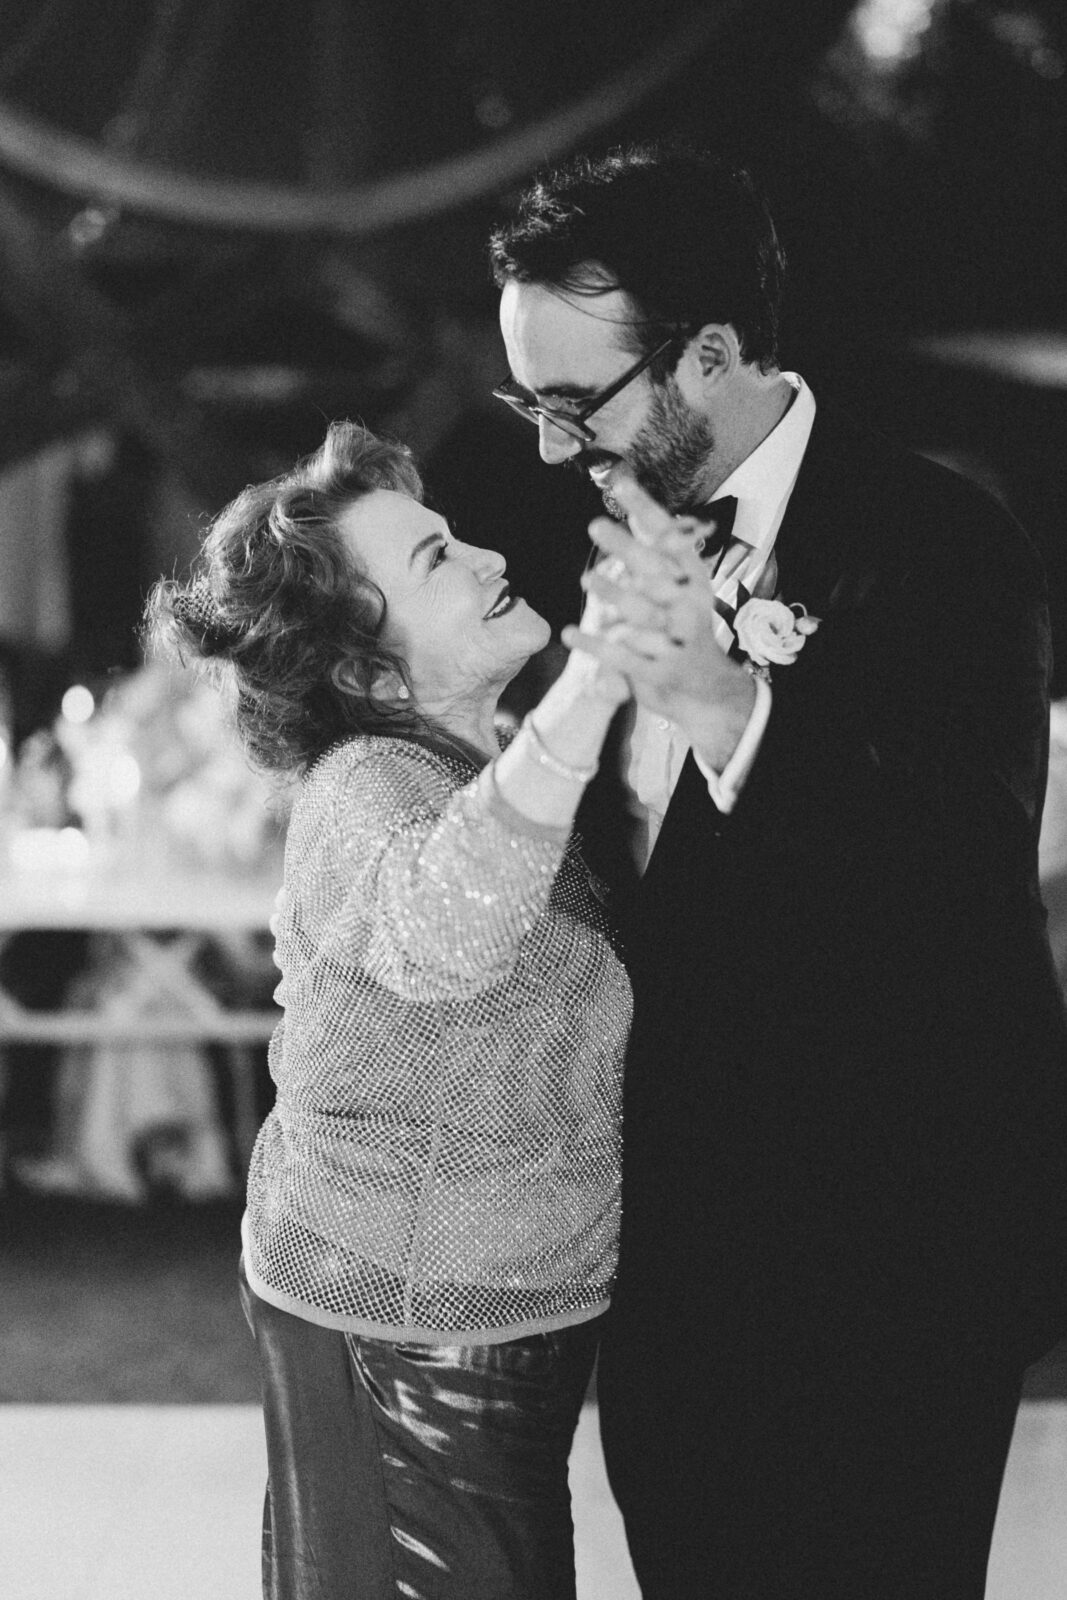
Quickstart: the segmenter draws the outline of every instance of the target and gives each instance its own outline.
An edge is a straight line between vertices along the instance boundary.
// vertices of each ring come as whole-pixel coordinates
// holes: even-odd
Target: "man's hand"
[[[567,628],[561,637],[570,650],[591,654],[603,667],[624,675],[641,704],[678,725],[710,764],[722,769],[747,724],[756,692],[750,676],[722,650],[715,636],[715,613],[710,584],[696,550],[697,524],[691,519],[672,517],[628,477],[617,477],[611,492],[627,512],[630,534],[606,517],[596,519],[590,526],[591,537],[608,558],[583,578],[583,585],[596,603],[595,630]]]

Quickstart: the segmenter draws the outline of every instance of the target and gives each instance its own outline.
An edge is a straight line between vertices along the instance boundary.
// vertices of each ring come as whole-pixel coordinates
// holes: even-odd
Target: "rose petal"
[[[793,662],[808,636],[816,630],[819,619],[808,617],[804,607],[800,605],[789,606],[780,601],[753,597],[739,608],[734,619],[734,630],[739,644],[754,666],[787,665]]]

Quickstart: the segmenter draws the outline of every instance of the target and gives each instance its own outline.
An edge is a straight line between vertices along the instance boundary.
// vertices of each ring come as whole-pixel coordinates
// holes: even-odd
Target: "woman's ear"
[[[360,679],[355,662],[350,659],[346,659],[332,666],[330,673],[330,679],[335,688],[343,693],[361,695],[366,692]]]
[[[410,701],[410,691],[397,672],[389,669],[380,669],[373,675],[369,688],[369,693],[381,701]],[[330,675],[332,684],[343,693],[361,695],[368,693],[368,688],[361,680],[356,663],[349,658],[333,666]]]

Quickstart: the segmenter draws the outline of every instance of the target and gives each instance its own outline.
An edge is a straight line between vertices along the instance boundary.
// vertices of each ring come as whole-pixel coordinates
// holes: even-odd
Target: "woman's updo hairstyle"
[[[190,657],[230,664],[237,684],[237,728],[253,760],[265,768],[286,772],[303,771],[336,740],[350,734],[415,730],[422,726],[413,705],[377,695],[375,685],[384,676],[394,684],[407,683],[407,664],[380,642],[386,604],[381,590],[356,568],[336,526],[343,511],[370,491],[389,489],[422,500],[422,483],[407,447],[372,435],[361,425],[345,421],[332,423],[321,447],[284,476],[246,488],[215,518],[203,542],[198,570],[189,582],[163,580],[154,587],[146,605],[146,634],[154,650],[185,663]]]

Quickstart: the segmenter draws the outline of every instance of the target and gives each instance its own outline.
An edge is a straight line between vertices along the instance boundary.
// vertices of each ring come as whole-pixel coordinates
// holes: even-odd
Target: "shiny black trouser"
[[[595,1356],[601,1320],[500,1344],[449,1347],[397,1344],[325,1329],[273,1307],[251,1292],[241,1272],[242,1299],[261,1365],[268,1463],[263,1540],[263,1593],[271,1600],[575,1600],[573,1532],[567,1474],[568,1455]]]

